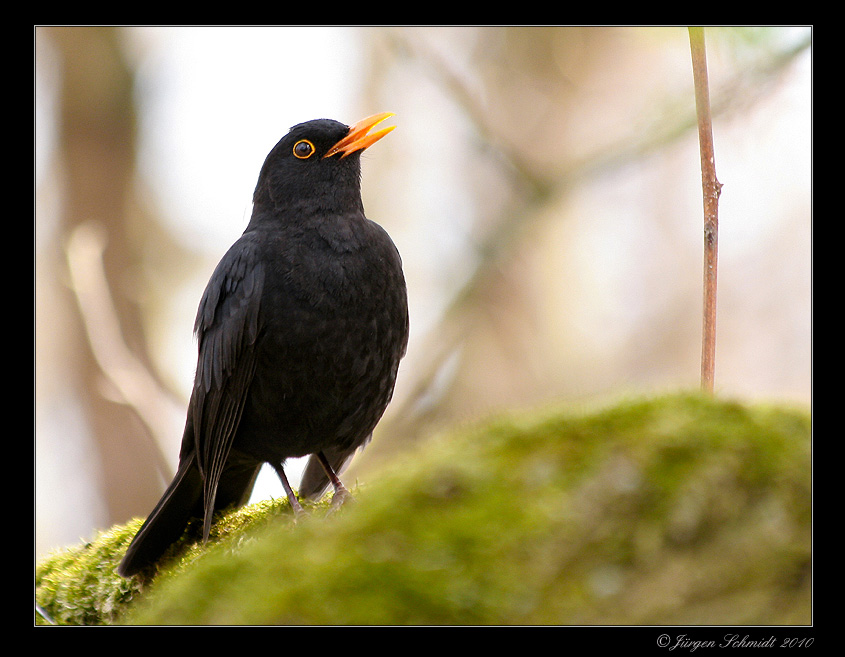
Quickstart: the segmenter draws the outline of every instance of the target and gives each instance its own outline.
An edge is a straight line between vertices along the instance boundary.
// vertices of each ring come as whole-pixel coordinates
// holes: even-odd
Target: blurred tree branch
[[[473,270],[461,287],[454,292],[443,313],[431,344],[423,350],[430,355],[422,369],[416,371],[414,386],[401,405],[396,404],[385,424],[397,439],[413,438],[436,413],[437,401],[448,392],[448,384],[444,385],[442,373],[473,332],[473,318],[485,299],[484,290],[505,259],[519,248],[530,227],[544,216],[542,210],[552,203],[557,203],[578,186],[596,178],[610,175],[633,163],[652,156],[687,136],[697,123],[695,112],[685,103],[674,100],[669,106],[686,108],[682,111],[663,112],[658,106],[654,122],[644,130],[641,125],[614,143],[560,170],[546,171],[534,166],[513,148],[489,123],[481,94],[442,57],[423,41],[404,30],[391,30],[387,39],[397,54],[423,63],[471,121],[482,148],[502,164],[518,193],[478,242]],[[759,101],[770,91],[770,84],[811,45],[811,36],[782,49],[767,53],[750,67],[720,85],[715,94],[712,109],[713,116],[723,116]]]
[[[160,476],[165,480],[173,476],[173,471],[162,447],[172,430],[173,424],[172,417],[181,417],[184,412],[163,390],[148,368],[136,357],[123,340],[119,317],[111,297],[102,257],[106,248],[105,233],[101,226],[81,224],[71,232],[66,248],[67,261],[71,284],[92,353],[101,371],[116,393],[116,401],[131,408],[146,427],[157,449],[154,456]]]
[[[104,395],[103,379],[120,384],[114,376],[126,373],[112,367],[116,361],[102,358],[104,354],[129,354],[134,367],[144,369],[148,380],[155,379],[139,303],[142,296],[139,283],[143,259],[132,225],[141,215],[136,194],[136,157],[137,129],[134,99],[134,71],[124,52],[120,27],[37,27],[37,32],[56,53],[58,81],[56,166],[62,193],[55,244],[47,257],[79,286],[70,290],[72,297],[38,317],[39,324],[50,322],[64,330],[53,330],[52,340],[67,341],[66,362],[47,365],[54,372],[65,368],[70,374],[62,383],[82,404],[84,420],[97,452],[96,479],[101,485],[101,498],[108,507],[108,522],[122,521],[147,510],[160,495],[161,482],[154,474],[162,465],[162,457],[150,435],[151,419],[151,413],[138,414],[138,405],[108,397],[116,388],[110,388]],[[100,250],[80,249],[80,231],[95,224],[102,233]],[[107,315],[92,316],[92,308],[109,308]],[[115,335],[104,340],[101,330],[111,328]],[[61,254],[61,247],[71,244],[71,253]],[[83,270],[94,276],[83,280],[78,277]]]

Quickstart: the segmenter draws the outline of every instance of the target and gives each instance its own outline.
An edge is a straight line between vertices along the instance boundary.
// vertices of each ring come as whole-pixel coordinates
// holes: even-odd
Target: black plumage
[[[267,155],[254,193],[252,217],[244,233],[223,257],[213,273],[198,308],[195,327],[198,344],[198,363],[184,431],[176,476],[126,552],[117,572],[128,577],[157,562],[167,548],[181,536],[191,517],[203,518],[203,536],[207,538],[215,511],[247,502],[260,466],[266,461],[276,468],[294,509],[301,509],[282,469],[287,458],[310,455],[299,494],[316,498],[332,483],[337,501],[348,495],[336,475],[358,448],[367,442],[391,399],[399,365],[408,342],[408,314],[406,290],[399,253],[385,230],[365,217],[360,190],[360,153],[393,128],[369,134],[370,128],[391,115],[382,113],[350,127],[325,118],[296,125]]]

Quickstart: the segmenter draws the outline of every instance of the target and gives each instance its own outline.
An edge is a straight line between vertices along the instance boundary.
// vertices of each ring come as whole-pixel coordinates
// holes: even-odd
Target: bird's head
[[[330,207],[335,205],[346,207],[353,202],[360,205],[360,153],[396,127],[391,126],[369,133],[373,127],[390,117],[392,113],[380,113],[362,120],[351,127],[331,119],[318,119],[295,125],[275,146],[268,155],[261,170],[253,199],[255,206],[269,206],[277,210],[288,208],[295,210],[302,203]]]

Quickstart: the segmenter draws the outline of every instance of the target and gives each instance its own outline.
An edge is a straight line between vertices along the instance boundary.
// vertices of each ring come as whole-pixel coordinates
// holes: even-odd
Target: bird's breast
[[[324,240],[318,231],[276,245],[276,257],[266,277],[261,308],[265,335],[271,336],[270,350],[286,357],[292,348],[298,353],[332,357],[338,360],[350,359],[355,352],[383,351],[402,336],[395,335],[406,320],[407,308],[405,285],[398,253],[381,229],[375,233],[377,239],[354,240],[350,237],[342,242]]]

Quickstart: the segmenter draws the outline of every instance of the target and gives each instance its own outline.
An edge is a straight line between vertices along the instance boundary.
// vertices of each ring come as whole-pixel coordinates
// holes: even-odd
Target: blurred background
[[[348,470],[350,483],[438,430],[507,410],[608,398],[632,392],[661,392],[700,385],[703,208],[688,30],[682,27],[39,27],[34,30],[35,474],[36,559],[50,549],[89,539],[95,530],[149,513],[174,471],[197,352],[192,330],[197,304],[215,264],[248,223],[252,192],[265,155],[293,124],[322,116],[350,123],[376,112],[393,111],[396,130],[363,157],[363,190],[366,213],[390,232],[403,257],[411,305],[411,341],[392,404],[370,445]],[[806,27],[707,28],[706,33],[717,174],[724,186],[720,201],[718,329],[715,375],[718,395],[811,404],[812,232],[812,30]],[[274,476],[261,476],[254,497],[282,496]]]

